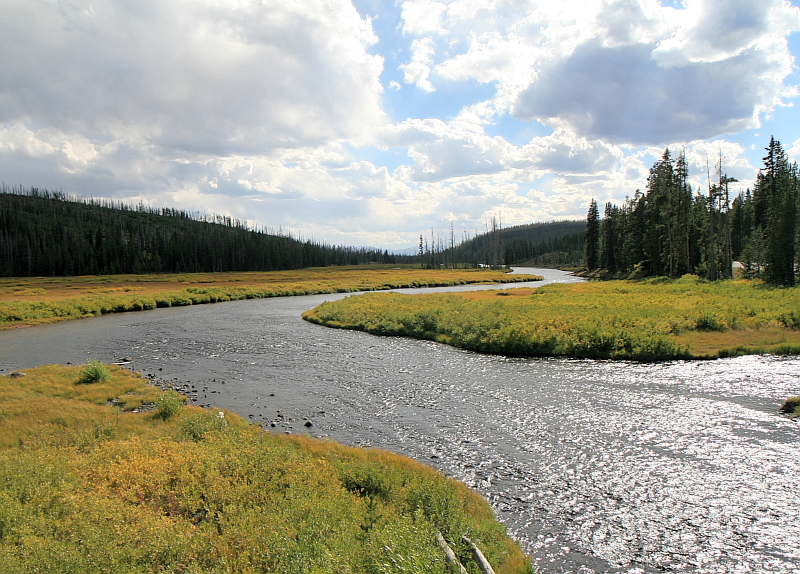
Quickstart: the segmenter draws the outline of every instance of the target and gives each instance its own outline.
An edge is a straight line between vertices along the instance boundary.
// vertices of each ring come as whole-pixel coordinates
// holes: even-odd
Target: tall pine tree
[[[592,198],[587,216],[585,255],[586,265],[588,269],[597,269],[599,265],[600,233],[600,223],[598,207],[596,201]]]

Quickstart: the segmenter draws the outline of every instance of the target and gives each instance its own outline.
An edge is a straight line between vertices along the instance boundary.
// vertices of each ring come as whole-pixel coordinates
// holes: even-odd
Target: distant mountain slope
[[[395,257],[378,250],[331,246],[252,229],[242,222],[224,216],[202,216],[168,208],[162,209],[72,198],[58,192],[36,189],[8,188],[3,186],[0,192],[0,276],[59,276],[101,274],[170,272],[266,271],[330,265],[375,262],[395,263]]]
[[[502,229],[498,227],[463,243],[455,248],[456,260],[488,264],[504,264],[509,265],[530,264],[542,266],[554,266],[580,262],[585,240],[586,220],[581,221],[559,221],[522,225]]]

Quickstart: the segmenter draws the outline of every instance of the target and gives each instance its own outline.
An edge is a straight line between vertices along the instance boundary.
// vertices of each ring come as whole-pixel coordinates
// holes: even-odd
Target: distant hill
[[[395,263],[397,258],[385,251],[328,245],[294,238],[288,235],[252,229],[242,222],[225,216],[206,216],[168,208],[153,208],[142,205],[133,206],[101,200],[73,198],[62,193],[39,189],[6,188],[0,189],[0,276],[60,276],[128,273],[254,271],[267,271],[322,266],[376,262]]]
[[[494,225],[492,229],[440,254],[443,262],[454,260],[476,264],[497,265],[527,265],[545,267],[554,267],[568,265],[579,265],[583,256],[585,238],[586,220],[579,221],[558,221],[542,223],[536,223],[505,228]]]

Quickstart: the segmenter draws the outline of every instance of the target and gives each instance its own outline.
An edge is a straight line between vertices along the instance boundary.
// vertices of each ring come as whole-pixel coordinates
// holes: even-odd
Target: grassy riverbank
[[[123,572],[230,573],[281,572],[449,572],[435,534],[442,532],[471,573],[477,571],[460,536],[467,533],[501,574],[529,572],[529,563],[496,521],[487,503],[465,486],[407,458],[377,450],[356,449],[304,437],[268,434],[230,413],[183,406],[174,391],[161,392],[133,374],[112,366],[109,380],[82,384],[78,367],[46,366],[26,371],[26,376],[0,376],[0,561],[6,574]]]
[[[343,293],[404,288],[459,285],[478,283],[502,283],[532,280],[532,276],[515,275],[486,269],[427,270],[409,266],[375,265],[315,268],[292,271],[227,273],[128,275],[73,277],[0,278],[0,329],[34,325],[64,320],[98,316],[103,314],[246,299],[326,293]]]
[[[303,315],[305,319],[327,326],[363,330],[375,334],[408,336],[434,340],[475,351],[528,356],[560,356],[641,360],[662,360],[684,358],[710,358],[757,353],[800,354],[800,288],[780,289],[745,281],[705,282],[691,275],[677,280],[614,281],[547,285],[540,288],[415,296],[396,294],[368,294],[323,304]]]

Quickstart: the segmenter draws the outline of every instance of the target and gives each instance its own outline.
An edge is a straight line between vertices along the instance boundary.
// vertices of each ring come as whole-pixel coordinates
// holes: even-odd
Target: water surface
[[[97,319],[0,332],[0,373],[47,363],[81,363],[91,356],[109,362],[128,355],[137,370],[180,384],[195,403],[228,408],[274,432],[311,433],[348,444],[386,448],[429,463],[483,493],[511,533],[534,558],[540,572],[800,572],[798,424],[775,414],[785,396],[800,394],[800,358],[746,357],[715,361],[654,364],[558,359],[524,359],[476,354],[433,343],[329,329],[301,321],[299,313],[337,295],[244,301],[101,317]],[[549,281],[575,280],[559,272],[547,271]]]

